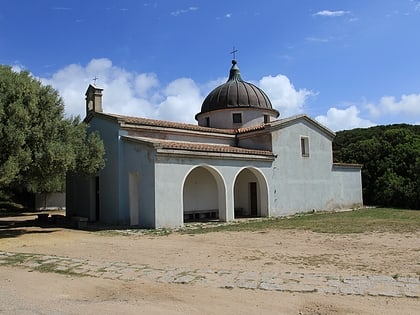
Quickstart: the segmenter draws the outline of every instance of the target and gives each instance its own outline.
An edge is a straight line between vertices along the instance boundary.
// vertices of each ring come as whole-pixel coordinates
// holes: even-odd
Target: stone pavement
[[[34,271],[59,273],[69,276],[88,276],[109,279],[116,279],[125,281],[148,280],[165,283],[199,285],[231,289],[235,288],[261,290],[292,292],[317,292],[329,294],[379,296],[420,298],[420,277],[403,277],[383,275],[368,275],[344,276],[333,274],[274,272],[267,272],[232,270],[198,269],[179,268],[161,269],[145,265],[133,264],[122,262],[100,262],[84,259],[79,259],[47,255],[24,253],[17,253],[0,251],[0,266],[9,266],[25,268]]]

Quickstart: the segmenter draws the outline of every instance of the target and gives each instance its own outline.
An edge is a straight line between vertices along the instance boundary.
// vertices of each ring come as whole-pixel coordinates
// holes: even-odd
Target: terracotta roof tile
[[[249,132],[258,130],[262,130],[264,129],[266,125],[265,124],[261,124],[259,125],[253,126],[242,128],[240,128],[236,130],[238,134],[246,133]]]
[[[103,113],[99,114],[115,118],[119,121],[126,124],[142,126],[150,126],[167,128],[171,128],[204,132],[209,133],[219,133],[232,135],[245,133],[258,130],[263,130],[266,125],[264,124],[236,129],[231,129],[213,128],[200,126],[192,124],[183,123],[170,121],[160,120],[151,119],[139,117],[127,116],[115,114]]]
[[[203,143],[190,142],[182,141],[174,141],[151,138],[124,136],[127,138],[144,142],[152,143],[156,147],[165,149],[184,150],[196,151],[207,152],[230,153],[239,154],[254,155],[267,156],[274,156],[271,151],[265,150],[250,149],[226,145]]]
[[[204,127],[196,125],[169,121],[150,119],[138,117],[126,116],[114,114],[104,114],[116,118],[121,121],[127,124],[151,126],[180,129],[198,131],[213,133],[234,134],[237,132],[232,129],[223,129]]]

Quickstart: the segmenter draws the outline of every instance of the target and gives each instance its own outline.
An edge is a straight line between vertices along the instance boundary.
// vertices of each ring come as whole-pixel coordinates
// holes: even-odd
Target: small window
[[[265,124],[270,122],[270,116],[268,115],[264,115],[264,122]]]
[[[307,137],[301,137],[301,152],[303,157],[309,157],[309,138]]]
[[[233,113],[232,115],[233,123],[242,123],[242,114],[240,113]]]
[[[205,117],[205,125],[206,127],[210,127],[210,117]]]

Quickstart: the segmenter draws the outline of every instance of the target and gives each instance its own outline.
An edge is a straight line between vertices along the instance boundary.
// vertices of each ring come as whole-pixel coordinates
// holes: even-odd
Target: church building
[[[78,216],[113,225],[129,225],[146,228],[181,227],[186,221],[199,220],[212,220],[229,221],[242,217],[274,217],[315,210],[332,210],[362,206],[361,165],[333,163],[332,142],[335,135],[331,130],[304,114],[279,119],[279,112],[273,108],[269,98],[260,88],[242,79],[237,63],[233,60],[228,81],[214,89],[204,100],[200,112],[196,114],[197,125],[104,113],[102,109],[102,89],[92,85],[88,87],[86,94],[86,119],[90,131],[98,131],[104,143],[106,152],[106,167],[93,177],[68,175],[66,188],[66,216]]]

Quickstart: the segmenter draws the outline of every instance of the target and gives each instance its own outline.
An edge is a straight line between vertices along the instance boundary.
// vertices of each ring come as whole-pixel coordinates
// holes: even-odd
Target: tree
[[[0,66],[0,189],[17,189],[32,192],[44,192],[64,191],[65,174],[70,171],[89,174],[93,174],[104,167],[104,146],[98,134],[94,133],[88,134],[86,124],[80,121],[80,117],[64,118],[64,104],[57,91],[50,86],[44,86],[27,72],[14,72],[9,66]]]

